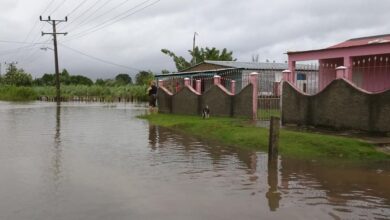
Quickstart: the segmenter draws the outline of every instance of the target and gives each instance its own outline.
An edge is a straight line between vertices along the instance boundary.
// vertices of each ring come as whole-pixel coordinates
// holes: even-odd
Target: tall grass
[[[38,94],[37,93],[33,88],[29,87],[25,87],[7,86],[1,86],[0,84],[0,100],[7,101],[24,101],[35,100],[38,98]]]
[[[146,86],[133,85],[125,86],[102,86],[94,85],[90,86],[82,85],[61,85],[61,98],[64,100],[75,100],[79,99],[98,100],[102,100],[113,101],[121,99],[132,100],[147,101]],[[11,86],[0,86],[0,100],[11,101],[22,101],[35,100],[41,97],[44,97],[48,99],[53,99],[56,95],[56,88],[52,86],[21,87]]]

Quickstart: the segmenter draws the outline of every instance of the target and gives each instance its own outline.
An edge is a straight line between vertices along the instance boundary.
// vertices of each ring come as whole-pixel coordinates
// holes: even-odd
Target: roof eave
[[[319,52],[332,50],[347,49],[361,47],[367,47],[381,45],[385,45],[390,44],[390,42],[386,42],[382,43],[377,43],[361,45],[353,46],[342,47],[330,48],[317,49],[313,50],[299,51],[288,51],[284,54],[290,55],[294,54],[298,54],[314,52]]]

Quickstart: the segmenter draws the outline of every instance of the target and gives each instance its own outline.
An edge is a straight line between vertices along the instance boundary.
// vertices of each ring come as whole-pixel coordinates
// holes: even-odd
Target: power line
[[[92,18],[91,20],[93,19],[100,18],[104,16],[114,10],[118,8],[128,2],[130,0],[126,0],[116,5],[110,9],[109,9],[102,13]],[[77,28],[71,29],[72,31],[81,27],[75,27]]]
[[[77,10],[86,2],[89,0],[85,0],[83,1],[75,7],[72,11],[67,14],[68,17]]]
[[[39,21],[36,21],[33,26],[28,33],[26,37],[23,41],[26,42],[28,40],[32,33],[35,29],[37,26]],[[55,1],[56,0],[51,0],[47,5],[43,11],[42,14],[46,12],[51,6]],[[37,39],[38,38],[34,38],[33,42],[35,42]],[[19,57],[20,52],[19,54],[18,52],[17,56]]]
[[[83,20],[77,25],[80,26],[85,23],[85,22],[89,20],[89,18],[95,14],[102,8],[110,2],[112,0],[108,0],[105,2],[98,8],[94,11],[87,17],[85,17],[87,18]]]
[[[162,0],[158,0],[137,10],[131,13],[124,16],[123,15],[133,10],[150,1],[151,0],[147,0],[126,11],[126,12],[119,15],[100,24],[86,30],[75,35],[75,37],[68,40],[66,41],[68,41],[80,38],[95,32],[104,28],[115,23],[124,19],[141,11],[156,4]]]
[[[87,12],[98,4],[101,0],[96,0],[93,4],[77,16],[74,18],[71,19],[73,20],[68,23],[68,26],[72,25],[75,21],[81,17],[83,17]]]
[[[50,16],[52,14],[59,9],[67,0],[63,0],[54,10],[49,13]]]
[[[4,40],[0,40],[0,43],[4,43],[17,44],[46,44],[43,42],[38,42],[38,43],[21,41],[12,41]]]
[[[90,55],[83,52],[70,47],[65,45],[61,43],[58,43],[65,48],[74,52],[90,58],[91,59],[92,59],[108,64],[131,70],[141,71],[140,69],[119,64],[109,61],[103,59]]]

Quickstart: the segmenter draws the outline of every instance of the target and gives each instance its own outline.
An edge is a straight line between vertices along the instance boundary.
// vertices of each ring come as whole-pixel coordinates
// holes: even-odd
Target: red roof
[[[390,34],[385,34],[387,35],[368,36],[368,37],[357,38],[351,39],[346,41],[332,46],[327,48],[341,48],[350,47],[367,45],[374,44],[385,43],[389,43],[390,41]]]

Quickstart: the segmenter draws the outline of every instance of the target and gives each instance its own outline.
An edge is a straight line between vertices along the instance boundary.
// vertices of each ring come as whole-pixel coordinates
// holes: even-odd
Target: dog
[[[202,110],[202,118],[204,119],[209,118],[210,114],[210,110],[207,104]]]

